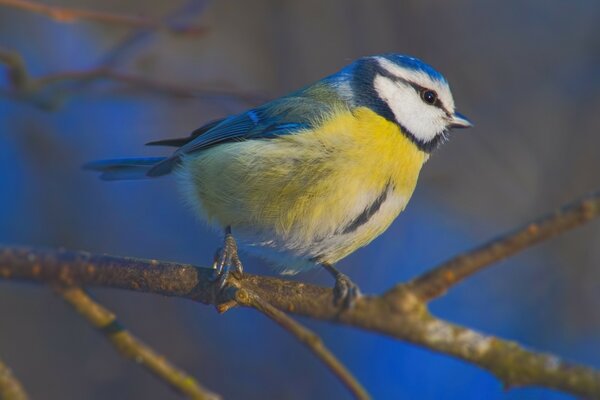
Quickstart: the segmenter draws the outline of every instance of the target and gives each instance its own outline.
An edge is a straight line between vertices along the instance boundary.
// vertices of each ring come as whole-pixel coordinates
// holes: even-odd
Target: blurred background
[[[201,224],[179,198],[173,180],[106,183],[79,167],[88,160],[136,155],[162,155],[168,150],[143,147],[149,140],[183,136],[209,120],[239,111],[324,77],[358,57],[383,52],[411,53],[438,68],[450,81],[459,110],[475,121],[476,128],[458,133],[426,165],[411,204],[386,233],[369,245],[341,262],[339,266],[368,293],[380,293],[396,283],[414,277],[438,263],[586,193],[600,188],[600,24],[600,1],[518,1],[338,0],[324,1],[239,0],[168,2],[152,0],[48,1],[44,4],[143,16],[207,28],[205,34],[178,34],[84,21],[61,23],[40,15],[0,6],[0,47],[19,53],[33,77],[105,67],[155,83],[134,86],[116,80],[56,80],[26,95],[11,95],[9,75],[2,75],[0,106],[0,243],[77,248],[93,252],[209,264],[221,238]],[[226,399],[348,399],[348,393],[314,357],[278,326],[252,310],[233,310],[220,316],[211,308],[183,300],[97,288],[91,292],[133,332]],[[597,221],[483,271],[431,305],[440,317],[600,368],[600,225]],[[178,399],[167,386],[117,354],[107,342],[46,287],[0,281],[0,358],[12,367],[34,399]],[[495,378],[475,366],[375,334],[306,320],[377,399],[565,399],[570,397],[544,389],[504,390]],[[245,255],[245,267],[250,273],[270,274],[263,262]],[[329,286],[333,283],[327,273],[313,272],[296,278]]]

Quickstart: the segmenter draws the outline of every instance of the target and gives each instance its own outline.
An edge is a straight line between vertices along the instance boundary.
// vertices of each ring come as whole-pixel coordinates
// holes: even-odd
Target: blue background
[[[331,73],[361,55],[393,51],[415,55],[437,67],[451,83],[459,110],[475,121],[476,129],[457,133],[428,163],[409,207],[385,234],[338,265],[368,293],[380,293],[397,283],[414,277],[448,258],[599,187],[600,105],[600,6],[597,2],[517,1],[400,2],[392,1],[232,1],[190,2],[180,18],[211,28],[206,36],[180,36],[164,33],[147,34],[116,59],[114,69],[189,89],[218,89],[273,98]],[[104,183],[79,168],[85,161],[114,157],[164,154],[164,150],[142,146],[150,140],[184,135],[211,119],[243,110],[259,100],[228,96],[210,96],[201,90],[192,98],[181,98],[102,79],[82,85],[70,82],[45,88],[29,100],[0,97],[0,243],[57,246],[111,254],[209,264],[221,238],[205,227],[182,202],[173,180]],[[595,222],[485,270],[430,306],[435,315],[600,369],[600,247],[600,225]],[[219,316],[213,309],[182,300],[96,288],[92,294],[115,312],[130,330],[226,398],[349,398],[348,393],[318,361],[288,334],[253,310],[234,310]],[[13,368],[34,399],[178,398],[170,389],[136,366],[118,356],[106,341],[47,288],[14,282],[0,282],[0,358]],[[504,390],[498,380],[475,366],[373,333],[303,319],[349,367],[376,398],[463,399],[567,399],[567,395],[536,388]],[[21,11],[0,7],[0,46],[19,52],[33,77],[61,71],[84,70],[100,64],[132,30],[87,22],[63,24]],[[174,10],[162,2],[82,1],[59,4],[161,18]],[[329,275],[318,270],[296,278],[331,286]],[[253,273],[271,273],[261,261],[245,255],[246,270]],[[39,106],[40,101],[55,106],[51,110]],[[6,75],[0,83],[6,89],[10,84]]]

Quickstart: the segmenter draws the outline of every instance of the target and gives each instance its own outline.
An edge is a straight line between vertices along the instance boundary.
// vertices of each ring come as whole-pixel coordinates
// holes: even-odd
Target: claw
[[[352,308],[355,304],[357,299],[361,297],[362,294],[359,288],[347,275],[340,273],[336,278],[336,282],[334,288],[334,305],[342,307],[344,309],[348,309]]]
[[[225,235],[224,246],[217,251],[213,264],[214,272],[213,279],[217,288],[219,291],[226,287],[228,279],[232,273],[239,277],[243,274],[243,266],[239,258],[237,246],[236,242],[229,229]]]
[[[362,294],[358,286],[346,275],[340,272],[331,265],[329,264],[323,264],[324,268],[333,275],[336,281],[334,288],[334,305],[338,306],[345,310],[353,307],[358,299],[362,296]]]

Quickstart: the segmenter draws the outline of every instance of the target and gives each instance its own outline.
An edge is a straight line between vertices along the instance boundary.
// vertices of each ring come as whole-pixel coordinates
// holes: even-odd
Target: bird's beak
[[[473,126],[473,123],[466,117],[458,112],[455,112],[452,116],[449,121],[449,128],[469,128]]]

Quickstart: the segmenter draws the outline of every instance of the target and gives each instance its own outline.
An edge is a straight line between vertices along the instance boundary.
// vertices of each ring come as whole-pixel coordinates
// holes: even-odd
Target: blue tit
[[[359,294],[358,287],[345,275],[334,268],[334,264],[383,233],[406,206],[415,188],[420,170],[431,154],[446,138],[449,129],[471,127],[471,122],[455,110],[455,104],[447,80],[432,67],[415,58],[394,53],[361,58],[334,74],[290,94],[239,114],[208,123],[183,139],[172,139],[150,143],[179,147],[171,156],[162,158],[134,158],[100,161],[87,164],[88,169],[100,171],[104,180],[151,178],[174,173],[186,200],[203,220],[225,232],[225,245],[218,254],[215,265],[223,285],[230,270],[241,273],[242,265],[237,255],[237,245],[268,260],[284,274],[293,274],[319,266],[325,267],[336,279],[335,300],[348,306]]]

